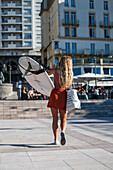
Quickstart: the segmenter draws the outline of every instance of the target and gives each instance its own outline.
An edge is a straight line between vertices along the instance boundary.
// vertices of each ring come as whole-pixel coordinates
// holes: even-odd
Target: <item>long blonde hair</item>
[[[60,86],[67,89],[68,88],[71,86],[73,77],[72,64],[72,58],[69,56],[63,56],[60,61],[60,66],[59,64],[60,68],[60,73],[59,80]]]

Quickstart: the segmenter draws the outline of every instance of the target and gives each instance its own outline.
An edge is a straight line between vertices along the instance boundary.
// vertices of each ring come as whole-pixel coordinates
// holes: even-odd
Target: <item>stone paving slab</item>
[[[67,142],[65,146],[60,146],[62,145],[57,146],[53,145],[53,136],[51,127],[52,119],[32,119],[10,120],[0,120],[0,170],[47,170],[91,170],[112,170],[113,168],[113,117],[96,118],[86,119],[82,118],[74,119],[67,119],[67,125],[66,134]],[[59,131],[59,141],[60,139],[60,129]],[[59,128],[60,126],[60,120],[59,122]]]

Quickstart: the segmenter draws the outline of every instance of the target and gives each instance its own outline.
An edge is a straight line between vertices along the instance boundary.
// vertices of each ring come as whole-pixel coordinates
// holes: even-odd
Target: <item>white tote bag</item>
[[[73,89],[71,89],[67,91],[67,98],[66,111],[70,111],[77,108],[78,109],[82,108],[81,107],[81,104],[77,94],[77,90]]]

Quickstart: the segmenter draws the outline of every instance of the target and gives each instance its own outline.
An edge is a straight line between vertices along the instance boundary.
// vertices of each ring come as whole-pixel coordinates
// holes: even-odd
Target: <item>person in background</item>
[[[85,97],[88,101],[88,96],[86,92],[87,91],[82,88],[82,93]]]
[[[32,87],[30,91],[29,89],[28,95],[29,93],[29,97],[32,101],[34,98],[34,91]]]
[[[22,90],[22,95],[21,96],[22,100],[27,100],[28,99],[28,95],[27,92],[26,87],[23,87]]]
[[[22,91],[22,80],[20,79],[16,84],[17,89],[18,87],[18,99],[21,100],[22,95],[21,97]]]

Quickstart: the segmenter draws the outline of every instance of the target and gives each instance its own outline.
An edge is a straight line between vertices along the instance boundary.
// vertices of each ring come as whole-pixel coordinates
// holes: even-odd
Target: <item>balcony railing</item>
[[[106,23],[102,21],[101,21],[99,25],[101,26],[99,27],[106,28],[113,28],[113,22],[110,22],[110,21]]]
[[[8,48],[16,48],[16,44],[8,44]]]
[[[111,50],[108,52],[102,49],[97,50],[99,49],[97,49],[93,55],[90,50],[91,49],[77,49],[76,53],[73,53],[71,47],[69,51],[68,50],[68,53],[66,49],[63,49],[63,54],[68,54],[72,56],[76,55],[77,57],[77,55],[80,56],[91,56],[89,57],[98,56],[102,57],[105,56],[110,56],[111,55],[112,57],[113,53],[113,50]],[[54,48],[54,55],[61,55],[62,53],[62,49],[60,48]]]
[[[79,26],[79,20],[72,21],[68,20],[70,21],[67,20],[67,22],[64,18],[62,21],[62,25],[68,25]]]
[[[22,15],[22,12],[20,11],[11,11],[7,12],[2,12],[2,15],[7,15],[11,16]]]
[[[22,36],[4,36],[3,35],[2,40],[17,40],[22,39]]]
[[[96,21],[90,21],[89,24],[89,26],[94,27],[96,26]]]
[[[9,33],[10,32],[21,31],[22,31],[22,29],[16,28],[8,28]]]
[[[23,5],[20,3],[2,3],[1,6],[1,8],[5,8],[10,7],[8,8],[19,7],[19,8]]]
[[[0,31],[4,31],[13,32],[22,31],[22,29],[16,28],[5,28]]]
[[[19,21],[11,19],[9,20],[7,20],[9,21],[5,23],[12,24],[18,24],[23,22],[21,21]]]

